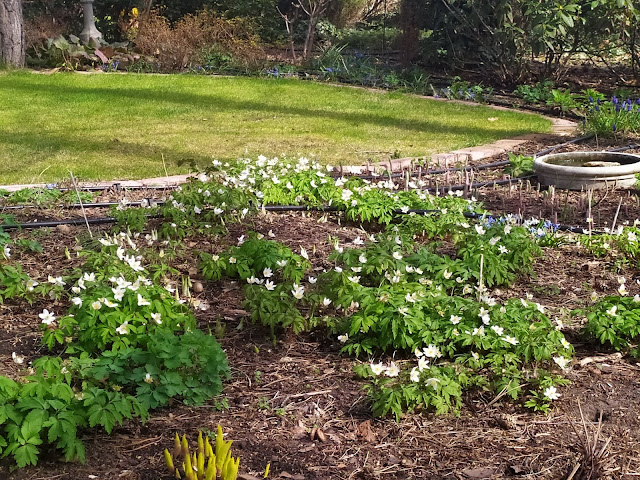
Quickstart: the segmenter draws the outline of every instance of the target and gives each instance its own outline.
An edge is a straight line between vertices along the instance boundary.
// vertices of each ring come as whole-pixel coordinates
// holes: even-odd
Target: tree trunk
[[[21,0],[0,0],[0,62],[6,63],[15,66],[24,66],[25,56],[25,45],[23,27],[22,5]]]

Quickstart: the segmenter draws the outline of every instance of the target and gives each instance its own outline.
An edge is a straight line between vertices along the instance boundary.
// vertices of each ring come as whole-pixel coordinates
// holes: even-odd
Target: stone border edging
[[[458,161],[462,158],[475,161],[484,159],[505,153],[527,142],[535,139],[544,134],[538,133],[531,133],[507,139],[498,140],[489,144],[455,150],[450,152],[431,155],[432,158],[439,162],[446,162],[450,160]],[[342,167],[343,171],[357,174],[378,172],[382,170],[388,171],[391,166],[391,172],[400,172],[410,167],[420,157],[405,157],[383,162],[378,162],[370,165]],[[577,130],[577,123],[567,119],[542,116],[552,122],[551,135],[566,136],[575,134]],[[468,104],[472,102],[442,99],[448,101]],[[496,106],[491,107],[502,110],[512,110],[505,107]]]

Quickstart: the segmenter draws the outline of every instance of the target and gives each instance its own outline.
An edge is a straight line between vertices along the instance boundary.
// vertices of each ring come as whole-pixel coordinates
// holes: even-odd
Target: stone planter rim
[[[534,160],[534,170],[536,173],[557,174],[561,174],[565,175],[574,174],[578,176],[597,177],[615,176],[624,175],[633,175],[640,172],[640,155],[618,152],[596,151],[553,153],[542,156]],[[548,163],[548,159],[553,159],[572,158],[576,159],[593,157],[604,156],[616,158],[620,160],[621,165],[617,166],[591,167],[557,165]],[[633,160],[631,163],[627,160]]]

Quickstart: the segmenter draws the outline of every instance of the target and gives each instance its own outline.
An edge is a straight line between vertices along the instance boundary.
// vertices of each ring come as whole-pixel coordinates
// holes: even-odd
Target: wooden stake
[[[621,206],[622,201],[622,197],[620,197],[618,206],[614,216],[611,229],[611,233],[613,233],[614,232],[617,220]]]
[[[481,253],[480,260],[479,282],[478,291],[478,301],[480,301],[480,298],[482,294],[483,286],[483,269],[484,255],[482,254]]]
[[[88,231],[91,238],[93,238],[93,235],[89,225],[85,210],[80,196],[78,187],[76,181],[72,172],[70,170],[70,177],[74,186],[77,196],[79,204],[81,208],[81,211],[85,220],[85,223]]]

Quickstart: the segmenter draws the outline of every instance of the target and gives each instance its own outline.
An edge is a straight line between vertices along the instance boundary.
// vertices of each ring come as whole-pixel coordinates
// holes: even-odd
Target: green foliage
[[[50,277],[45,288],[31,284],[21,270],[2,264],[6,286],[4,295],[27,295],[16,286],[48,292],[53,299],[65,294],[65,284],[73,285],[69,313],[59,318],[46,309],[40,314],[44,331],[43,343],[52,349],[57,343],[63,346],[65,357],[43,357],[33,362],[33,371],[20,384],[0,376],[0,454],[12,457],[18,467],[37,464],[41,444],[49,444],[62,451],[67,460],[84,460],[84,447],[79,437],[80,428],[102,427],[109,434],[118,425],[135,416],[146,419],[149,410],[168,405],[175,399],[190,405],[199,405],[221,392],[223,380],[229,378],[229,370],[224,353],[215,338],[196,329],[193,315],[178,297],[172,297],[170,284],[163,286],[149,279],[137,246],[127,233],[100,240],[100,249],[81,252],[86,262],[83,267],[64,277]],[[171,269],[151,266],[156,281],[169,281],[156,276],[171,273]]]
[[[77,36],[72,34],[67,37],[60,35],[54,38],[49,38],[42,44],[31,43],[28,53],[30,63],[43,67],[60,67],[70,70],[79,70],[87,67],[92,68],[101,67],[105,69],[110,69],[124,56],[129,53],[127,47],[129,42],[94,45],[84,45]],[[105,55],[102,50],[109,52],[110,58]]]
[[[640,127],[640,100],[635,101],[628,98],[625,100],[620,100],[617,96],[613,96],[610,101],[604,101],[599,98],[593,99],[585,106],[584,111],[585,118],[583,128],[586,133],[592,133],[602,137],[610,137],[623,138],[629,135],[639,133]]]
[[[483,263],[483,284],[490,287],[511,284],[517,275],[530,274],[534,258],[541,255],[541,250],[524,228],[506,225],[489,218],[485,226],[475,227],[477,236],[468,228],[456,241],[459,256],[473,278],[480,281],[480,264]]]
[[[519,85],[514,92],[517,95],[523,98],[527,103],[538,104],[546,104],[552,97],[551,91],[554,86],[554,82],[551,80],[545,80],[532,85],[526,85],[528,84]]]
[[[153,214],[153,213],[143,208],[134,207],[132,208],[128,208],[122,204],[120,204],[111,208],[111,216],[117,220],[113,227],[113,231],[116,232],[122,231],[127,229],[131,232],[139,233],[143,231],[147,225],[148,221],[148,216]]]
[[[606,257],[615,262],[618,267],[625,265],[637,266],[640,261],[640,229],[636,226],[618,227],[614,233],[606,233],[598,235],[586,235],[577,238],[579,242],[588,254],[599,258]]]
[[[464,371],[460,371],[454,367],[434,367],[418,372],[418,381],[411,381],[409,371],[403,371],[400,376],[395,377],[379,376],[374,375],[369,364],[359,368],[361,375],[371,379],[371,383],[364,387],[374,402],[372,407],[374,415],[382,417],[392,413],[398,421],[406,413],[410,413],[418,409],[432,411],[438,414],[445,414],[458,411],[462,404],[462,396],[463,390],[471,386],[471,379]]]
[[[596,302],[592,308],[575,310],[574,315],[586,316],[587,323],[583,330],[584,334],[593,339],[600,341],[600,343],[609,345],[618,351],[628,349],[630,342],[637,340],[640,335],[640,300],[639,296],[631,297],[608,296]]]
[[[21,238],[14,241],[14,245],[24,250],[28,251],[32,253],[43,253],[43,248],[41,244],[37,240],[33,239],[25,238]]]
[[[435,297],[431,300],[426,296],[416,302],[417,306],[401,311],[404,323],[422,332],[425,348],[417,344],[404,347],[405,351],[415,351],[417,363],[403,369],[405,362],[392,363],[388,366],[373,363],[365,369],[374,382],[367,389],[374,403],[374,413],[384,415],[391,411],[398,419],[405,410],[411,411],[417,408],[431,409],[438,413],[457,412],[463,391],[475,388],[488,391],[494,395],[500,393],[505,394],[515,400],[524,397],[526,406],[545,411],[553,398],[546,398],[541,391],[555,385],[563,385],[567,383],[562,377],[545,371],[542,366],[565,369],[574,351],[544,313],[541,306],[522,300],[512,300],[501,306],[490,306],[491,301],[483,302],[447,296]],[[427,316],[431,319],[422,327],[415,321]],[[398,300],[390,297],[388,302],[397,304]],[[363,324],[362,330],[367,333],[369,326]],[[355,333],[355,339],[363,335]]]
[[[42,207],[51,207],[58,203],[69,204],[78,202],[78,193],[74,191],[63,191],[56,188],[26,188],[7,193],[0,195],[8,204],[30,204]],[[83,203],[87,203],[93,201],[94,195],[90,192],[79,192],[80,199]]]
[[[303,256],[295,254],[288,247],[273,240],[269,240],[253,232],[247,232],[247,239],[243,238],[240,245],[232,247],[220,255],[201,254],[201,267],[205,278],[215,281],[220,280],[224,276],[246,280],[262,277],[266,280],[285,281],[291,283],[299,283],[306,271],[311,267],[305,250]],[[254,283],[253,279],[248,283]]]
[[[527,156],[520,154],[514,154],[510,152],[508,153],[510,165],[503,170],[513,178],[529,175],[533,173],[533,164],[534,160],[533,157]]]
[[[565,113],[574,108],[578,106],[578,103],[575,96],[567,89],[562,90],[560,89],[551,89],[551,97],[547,101],[547,105],[557,108],[563,113]]]
[[[577,54],[587,52],[594,55],[602,55],[604,44],[612,50],[616,47],[636,51],[635,36],[638,11],[634,3],[626,0],[598,0],[591,2],[581,2],[577,0],[558,2],[528,0],[514,1],[502,0],[491,2],[473,0],[465,2],[405,2],[409,11],[403,20],[409,27],[418,28],[430,33],[422,44],[426,55],[433,59],[436,51],[438,55],[434,58],[461,67],[470,63],[482,65],[485,72],[495,75],[496,80],[510,85],[521,83],[532,77],[530,57],[542,58],[542,72],[535,72],[542,77],[549,79],[558,75],[566,61]],[[419,38],[416,34],[411,40],[418,44]]]
[[[93,366],[85,375],[93,380],[115,386],[132,395],[148,410],[168,405],[172,399],[178,399],[188,405],[200,405],[222,392],[222,380],[229,378],[229,370],[224,353],[214,337],[196,330],[177,336],[170,331],[166,330],[149,335],[144,349],[128,347],[115,351],[105,351],[95,362]]]
[[[98,252],[85,252],[87,266],[92,268],[91,273],[79,272],[75,274],[76,283],[73,288],[75,295],[68,315],[57,319],[57,328],[44,327],[43,343],[51,348],[56,344],[66,345],[66,353],[86,352],[92,354],[108,349],[116,351],[128,347],[147,346],[149,335],[161,330],[176,331],[182,329],[187,330],[195,327],[195,320],[187,308],[175,299],[165,287],[152,282],[144,276],[146,272],[133,252],[127,255],[124,247],[130,247],[125,237],[115,237],[114,244],[110,241]]]
[[[455,76],[452,81],[451,85],[443,90],[442,93],[446,98],[451,99],[467,100],[482,103],[488,102],[488,98],[493,92],[493,87],[486,87],[481,84],[473,85],[466,81],[462,80],[459,76]]]
[[[300,309],[307,301],[302,302],[294,296],[298,291],[301,296],[304,292],[304,288],[300,289],[300,285],[296,284],[283,283],[274,286],[272,290],[256,285],[248,285],[245,289],[245,300],[242,305],[251,313],[251,320],[270,327],[271,335],[275,339],[275,327],[291,328],[296,333],[309,330],[317,324],[312,315],[308,320],[301,315]]]
[[[76,393],[74,384],[77,379],[73,377],[69,368],[71,362],[56,358],[43,357],[34,363],[35,373],[25,378],[25,383],[17,383],[5,377],[0,377],[0,449],[3,457],[12,456],[18,467],[36,464],[40,453],[39,446],[45,443],[52,445],[62,451],[67,461],[76,460],[84,461],[85,453],[84,445],[78,437],[78,429],[85,427],[102,427],[108,432],[125,420],[137,416],[147,418],[146,410],[135,398],[117,391],[110,391],[88,383],[82,383],[82,391]]]
[[[298,311],[297,300],[292,294],[300,288],[300,283],[311,266],[306,251],[301,248],[301,255],[294,254],[288,247],[272,240],[267,239],[250,231],[239,246],[232,247],[219,255],[201,253],[201,265],[203,276],[209,280],[218,281],[224,276],[245,280],[248,284],[245,289],[246,298],[244,305],[251,313],[252,320],[269,326],[274,337],[276,326],[291,327],[296,333],[303,330],[308,330],[313,322],[307,322]]]
[[[381,50],[383,46],[383,37],[386,49],[391,47],[397,43],[401,33],[400,29],[392,27],[388,27],[384,29],[373,26],[370,28],[351,28],[337,29],[328,33],[331,40],[339,45],[344,45],[349,48],[372,51]]]
[[[9,299],[25,298],[32,305],[37,296],[43,296],[51,291],[55,295],[55,291],[51,289],[49,285],[41,285],[23,272],[20,265],[0,264],[0,304]]]

